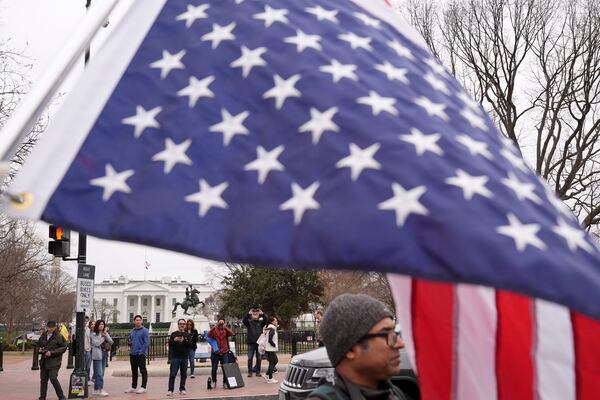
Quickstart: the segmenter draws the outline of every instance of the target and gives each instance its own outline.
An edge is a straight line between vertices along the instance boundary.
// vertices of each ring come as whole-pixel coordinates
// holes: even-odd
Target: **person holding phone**
[[[187,377],[187,363],[189,355],[189,350],[192,345],[192,340],[190,335],[186,330],[187,323],[185,319],[178,319],[178,330],[171,333],[169,341],[169,346],[171,353],[170,371],[167,396],[169,397],[173,396],[175,380],[177,375],[177,372],[180,371],[180,380],[179,391],[180,395],[186,395],[186,390],[185,385]]]

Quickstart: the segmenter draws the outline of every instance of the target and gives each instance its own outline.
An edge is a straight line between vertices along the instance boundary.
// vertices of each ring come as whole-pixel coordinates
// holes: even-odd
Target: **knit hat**
[[[372,327],[386,317],[393,318],[393,314],[385,304],[367,295],[361,294],[342,294],[334,299],[329,305],[321,322],[319,330],[326,348],[330,360],[334,368],[343,359],[345,355],[363,336],[367,334]]]

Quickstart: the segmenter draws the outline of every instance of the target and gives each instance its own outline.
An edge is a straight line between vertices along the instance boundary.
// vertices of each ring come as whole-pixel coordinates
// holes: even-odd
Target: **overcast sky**
[[[25,55],[33,67],[27,74],[29,79],[34,83],[57,52],[82,21],[85,15],[85,0],[0,0],[0,43]],[[88,263],[96,265],[96,280],[101,280],[110,276],[125,274],[131,279],[156,278],[179,275],[184,279],[194,282],[201,282],[210,277],[214,269],[219,269],[218,263],[199,258],[143,246],[109,241],[88,237]],[[109,26],[100,33],[92,46],[92,54],[110,32],[111,28],[116,25],[132,0],[121,0],[111,17]],[[83,68],[83,63],[59,91],[67,94]],[[47,225],[40,222],[37,227],[41,237],[47,238]],[[77,267],[74,262],[64,262],[65,268],[75,276]],[[74,239],[71,250],[72,254],[77,254],[76,235],[72,235]],[[51,112],[58,108],[60,102],[54,102]],[[147,271],[144,266],[146,258],[151,265]]]

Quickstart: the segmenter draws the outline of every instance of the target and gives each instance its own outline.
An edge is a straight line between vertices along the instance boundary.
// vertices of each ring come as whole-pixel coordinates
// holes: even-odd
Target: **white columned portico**
[[[120,317],[121,322],[129,322],[128,303],[129,300],[127,295],[125,294],[123,297],[123,301],[121,305],[121,319]]]
[[[155,295],[152,295],[151,298],[150,316],[149,321],[151,323],[156,322],[155,319]]]
[[[169,299],[167,295],[165,295],[164,298],[164,321],[167,322],[171,320],[170,309]]]
[[[137,315],[141,315],[141,295],[138,295],[137,298]]]

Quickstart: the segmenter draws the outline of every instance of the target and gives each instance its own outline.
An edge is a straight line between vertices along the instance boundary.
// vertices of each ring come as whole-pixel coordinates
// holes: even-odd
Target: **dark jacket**
[[[191,337],[189,333],[185,332],[176,331],[171,334],[169,341],[169,347],[172,352],[171,354],[172,358],[177,358],[179,359],[188,357],[188,353],[191,346]],[[185,339],[180,342],[174,340],[175,338],[181,336]]]
[[[252,320],[250,314],[248,314],[242,320],[243,324],[247,327],[247,344],[256,344],[258,339],[262,333],[264,327],[267,323],[268,319],[265,314],[261,315],[258,320]]]
[[[228,338],[229,337],[234,335],[233,331],[227,327],[219,328],[216,326],[209,330],[207,335],[211,338],[216,340],[217,344],[219,348],[219,354],[225,354],[229,351],[229,347]],[[212,345],[211,348],[212,351]]]
[[[47,331],[42,334],[38,342],[40,353],[40,368],[51,369],[57,369],[61,367],[63,353],[67,350],[67,344],[64,338],[57,329],[49,339]],[[45,352],[50,350],[51,354],[51,357],[46,357]]]
[[[377,389],[373,389],[360,386],[342,378],[339,374],[335,373],[335,385],[328,383],[321,384],[319,387],[309,394],[307,400],[397,400],[412,400],[390,381],[382,381]]]
[[[191,342],[191,347],[189,348],[196,350],[197,348],[197,343],[199,338],[199,334],[197,330],[195,329],[194,329],[190,332]]]

